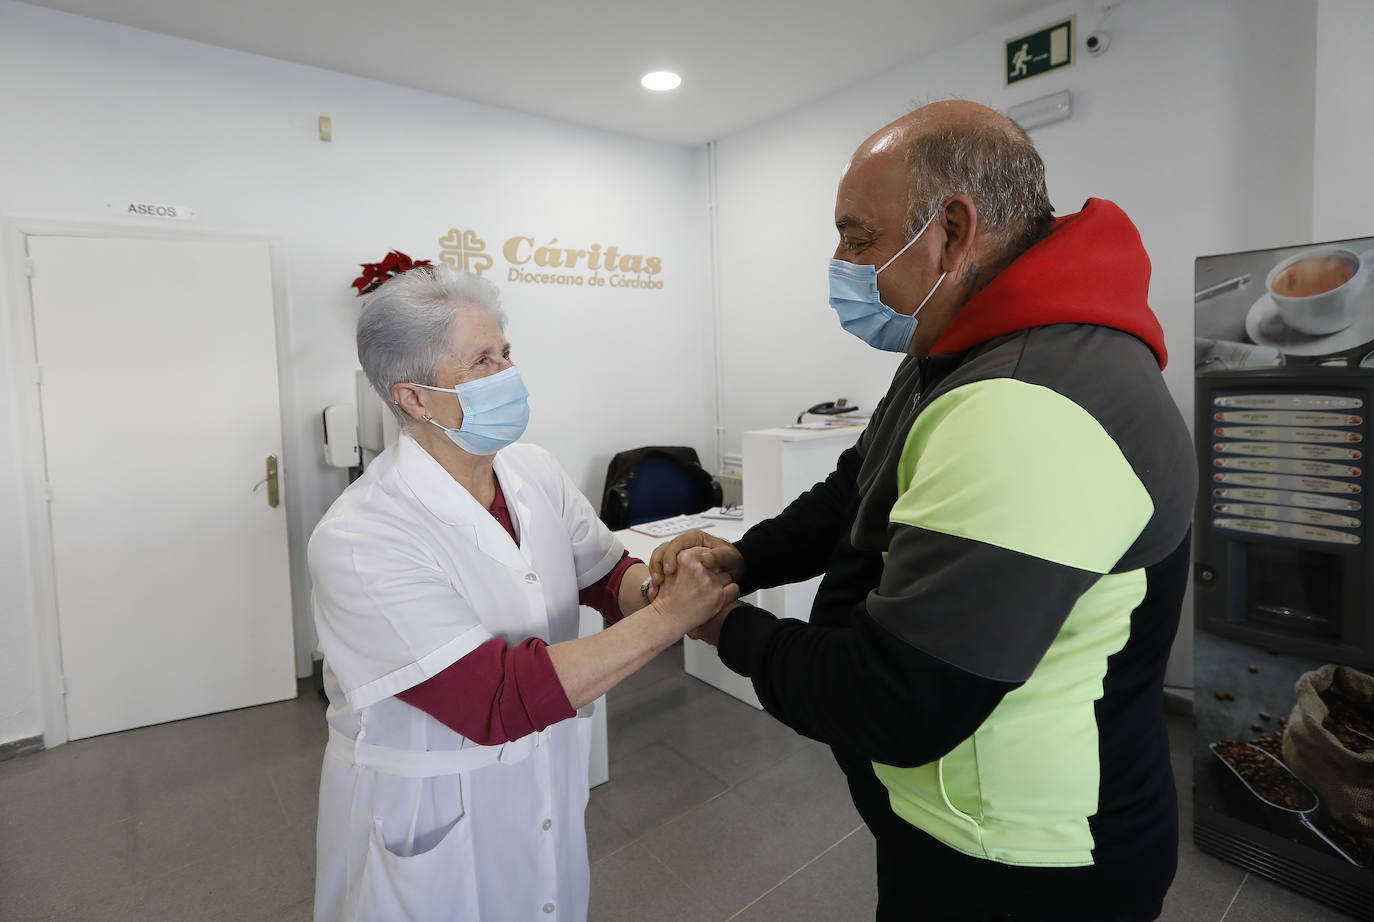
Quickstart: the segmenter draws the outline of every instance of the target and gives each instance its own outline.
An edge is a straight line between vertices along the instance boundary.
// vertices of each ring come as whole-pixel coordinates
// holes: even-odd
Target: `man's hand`
[[[743,558],[733,544],[700,530],[692,530],[677,536],[656,548],[652,554],[649,565],[651,579],[650,598],[656,598],[666,578],[675,572],[679,553],[690,548],[704,548],[708,551],[701,556],[703,566],[725,571],[735,583],[742,577],[745,569]]]
[[[689,637],[709,644],[714,647],[718,645],[721,631],[726,618],[732,610],[744,603],[735,600],[727,604],[709,620],[688,633]]]

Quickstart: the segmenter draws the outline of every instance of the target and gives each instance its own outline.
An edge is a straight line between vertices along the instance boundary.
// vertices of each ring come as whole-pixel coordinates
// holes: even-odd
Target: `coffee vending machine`
[[[1362,919],[1374,919],[1374,529],[1369,497],[1374,429],[1374,237],[1201,258],[1196,261],[1195,440],[1201,481],[1194,525],[1194,839],[1197,847]]]

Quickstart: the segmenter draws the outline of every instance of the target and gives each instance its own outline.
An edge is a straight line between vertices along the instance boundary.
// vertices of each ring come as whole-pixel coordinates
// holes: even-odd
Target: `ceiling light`
[[[681,83],[681,77],[676,73],[665,71],[646,73],[641,80],[642,87],[655,91],[665,91],[677,88]]]

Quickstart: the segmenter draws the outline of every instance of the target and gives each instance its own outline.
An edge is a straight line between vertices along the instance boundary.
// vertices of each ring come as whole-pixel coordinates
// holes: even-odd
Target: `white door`
[[[296,694],[284,506],[269,507],[265,478],[268,456],[280,457],[280,417],[269,246],[262,242],[48,236],[28,236],[27,252],[32,261],[31,297],[48,483],[56,598],[69,737],[73,739],[287,698]]]

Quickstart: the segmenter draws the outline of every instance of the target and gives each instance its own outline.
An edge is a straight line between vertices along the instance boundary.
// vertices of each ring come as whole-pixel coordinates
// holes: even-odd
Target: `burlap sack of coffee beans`
[[[1297,700],[1283,737],[1283,758],[1288,767],[1320,797],[1325,812],[1352,833],[1374,843],[1374,747],[1366,746],[1362,737],[1350,730],[1349,718],[1374,717],[1374,678],[1351,668],[1329,664],[1300,677],[1295,687]],[[1345,720],[1331,720],[1332,708],[1328,707],[1327,698],[1336,703]]]

